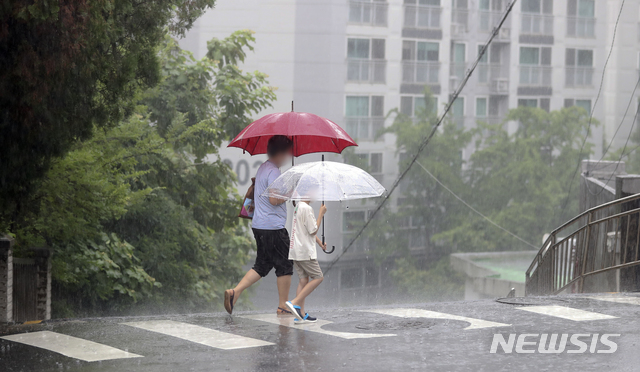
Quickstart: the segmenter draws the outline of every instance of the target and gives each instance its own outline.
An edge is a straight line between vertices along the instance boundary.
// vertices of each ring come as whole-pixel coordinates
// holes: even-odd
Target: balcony
[[[386,60],[356,59],[347,59],[347,82],[370,83],[377,83],[382,84],[386,83]]]
[[[509,88],[509,75],[508,77],[509,69],[500,64],[489,64],[483,63],[478,65],[477,72],[478,84],[483,85],[483,84],[489,86],[490,93],[499,95],[508,94]]]
[[[440,62],[419,61],[404,61],[402,68],[402,83],[427,84],[439,84]]]
[[[595,38],[595,31],[596,19],[592,17],[567,17],[567,36],[571,37],[580,38]]]
[[[524,65],[520,65],[520,85],[531,86],[541,86],[548,87],[552,86],[551,79],[552,81],[552,67],[548,66],[539,66],[535,65],[531,66]]]
[[[568,87],[577,87],[592,86],[593,84],[592,79],[593,81],[594,68],[590,67],[566,67],[566,72],[565,85]]]
[[[525,34],[536,35],[540,35],[553,36],[553,28],[554,19],[552,15],[530,14],[522,14],[521,33]]]
[[[468,9],[453,9],[452,16],[451,33],[453,37],[460,37],[467,33],[469,29],[469,18],[470,14]]]
[[[354,24],[376,26],[383,27],[387,27],[388,9],[388,3],[380,1],[367,1],[349,0],[349,23]]]
[[[490,11],[484,10],[480,10],[478,16],[479,14],[479,30],[482,32],[490,32],[497,26],[501,19],[503,14],[499,12]]]
[[[384,117],[346,117],[345,119],[347,132],[353,139],[360,140],[373,140],[378,132],[384,127]]]
[[[419,5],[405,5],[405,12],[404,27],[423,29],[441,29],[441,16],[442,10],[440,7]]]

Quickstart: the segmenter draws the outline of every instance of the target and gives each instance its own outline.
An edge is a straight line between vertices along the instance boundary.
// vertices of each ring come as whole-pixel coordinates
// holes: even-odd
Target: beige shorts
[[[294,267],[300,279],[301,278],[311,278],[312,280],[322,278],[323,274],[320,267],[318,262],[315,258],[311,260],[299,261],[294,261]]]

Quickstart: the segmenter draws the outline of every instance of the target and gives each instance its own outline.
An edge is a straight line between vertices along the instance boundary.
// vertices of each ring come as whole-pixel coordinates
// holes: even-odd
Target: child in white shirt
[[[293,300],[285,302],[287,306],[297,317],[294,321],[295,324],[310,322],[315,322],[316,318],[309,316],[304,309],[304,303],[305,299],[323,280],[323,274],[317,261],[316,242],[320,245],[323,250],[326,250],[326,245],[317,236],[318,229],[327,210],[326,206],[322,205],[319,211],[318,218],[314,218],[313,208],[309,205],[309,201],[303,201],[298,203],[294,211],[289,255],[289,259],[294,261],[294,267],[299,277],[299,282],[296,296]]]

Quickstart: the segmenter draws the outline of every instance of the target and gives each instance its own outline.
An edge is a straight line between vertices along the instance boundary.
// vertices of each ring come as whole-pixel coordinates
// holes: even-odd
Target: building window
[[[407,216],[402,218],[398,219],[399,229],[404,231],[408,239],[408,243],[410,248],[420,248],[425,247],[426,243],[426,234],[424,228],[424,221],[422,217],[418,216]]]
[[[453,0],[452,19],[452,32],[454,35],[468,30],[469,21],[469,17],[468,4],[469,0]]]
[[[345,108],[346,122],[346,129],[350,136],[362,140],[370,140],[374,139],[378,133],[384,126],[384,96],[347,96]]]
[[[411,117],[417,117],[423,115],[433,115],[437,114],[438,102],[438,98],[432,96],[428,98],[428,102],[424,96],[402,96],[400,104],[400,112],[405,115]]]
[[[404,27],[412,28],[433,29],[441,29],[441,13],[440,0],[405,0],[404,3],[405,16],[404,23]]]
[[[567,36],[581,38],[595,38],[595,0],[567,0]]]
[[[519,60],[520,64],[520,85],[543,86],[551,86],[551,48],[547,47],[520,47],[520,56]]]
[[[434,42],[411,41],[405,40],[403,43],[402,57],[403,61],[403,82],[408,83],[437,84],[439,80],[439,70],[440,66],[439,59],[439,44]]]
[[[363,272],[362,268],[358,267],[356,268],[346,268],[341,270],[340,280],[341,284],[341,288],[349,289],[354,288],[358,288],[362,287],[363,283]]]
[[[466,67],[466,44],[462,43],[453,43],[451,50],[451,76],[455,77],[457,81],[465,77]]]
[[[453,103],[450,111],[450,115],[451,119],[456,125],[458,129],[464,128],[464,110],[465,112],[464,97],[459,96]]]
[[[584,109],[588,115],[591,113],[591,100],[589,99],[565,99],[564,102],[564,107],[570,107],[574,106],[579,107]]]
[[[566,66],[566,72],[565,83],[567,87],[586,86],[592,86],[592,79],[594,71],[593,66],[593,50],[587,50],[568,48],[566,50],[566,58],[565,62]]]
[[[365,211],[345,211],[342,216],[343,244],[344,247],[348,246],[351,242],[359,228],[361,228],[366,221],[365,218]],[[349,252],[355,253],[364,251],[368,240],[364,236],[360,236],[353,244]]]
[[[550,111],[550,99],[548,98],[528,98],[524,99],[518,99],[518,107],[540,108],[548,112]]]
[[[476,100],[476,108],[475,113],[476,117],[480,118],[484,118],[487,116],[488,108],[488,101],[486,97],[477,97]]]
[[[349,0],[349,22],[355,24],[361,24],[375,26],[387,26],[388,10],[388,3],[383,0]]]
[[[542,35],[548,35],[553,36],[553,0],[522,0],[521,5],[522,17],[521,28],[521,32],[525,34]]]
[[[501,19],[506,4],[503,2],[506,0],[480,0],[478,6],[479,4],[479,27],[480,31],[487,32],[492,31]],[[508,27],[505,24],[501,30],[507,30]]]
[[[374,152],[370,153],[355,153],[344,156],[345,163],[355,166],[359,168],[363,169],[371,174],[375,178],[380,182],[382,182],[383,164],[383,154],[378,152]]]
[[[353,82],[385,83],[386,79],[385,39],[348,38],[347,45],[347,80]]]

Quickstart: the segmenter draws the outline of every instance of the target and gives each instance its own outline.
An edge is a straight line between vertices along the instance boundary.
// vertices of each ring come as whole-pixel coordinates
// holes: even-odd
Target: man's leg
[[[277,277],[277,283],[279,298],[279,307],[285,309],[287,308],[286,305],[290,288],[292,275],[283,275]]]
[[[261,277],[254,269],[250,269],[245,275],[235,288],[233,288],[234,292],[234,300],[233,304],[235,305],[241,293],[246,289],[257,282]]]

